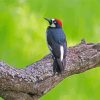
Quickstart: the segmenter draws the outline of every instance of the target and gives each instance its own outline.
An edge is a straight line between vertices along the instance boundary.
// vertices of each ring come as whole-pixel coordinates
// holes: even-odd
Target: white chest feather
[[[60,60],[63,61],[64,51],[64,50],[63,46],[60,46]]]

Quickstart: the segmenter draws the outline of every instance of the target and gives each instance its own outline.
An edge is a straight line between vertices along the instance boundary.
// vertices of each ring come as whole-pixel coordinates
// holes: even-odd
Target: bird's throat
[[[57,26],[53,23],[49,26],[51,27],[55,27]]]

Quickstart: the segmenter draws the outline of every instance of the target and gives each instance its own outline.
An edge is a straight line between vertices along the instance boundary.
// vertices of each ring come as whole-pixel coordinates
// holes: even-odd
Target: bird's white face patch
[[[57,26],[53,23],[49,26],[51,27],[55,27]]]
[[[52,19],[52,23],[54,20],[56,19]]]
[[[60,47],[60,60],[63,61],[64,51],[64,49],[62,45]]]
[[[52,19],[52,25],[51,23],[50,27],[56,27],[55,22],[54,24],[55,19]]]

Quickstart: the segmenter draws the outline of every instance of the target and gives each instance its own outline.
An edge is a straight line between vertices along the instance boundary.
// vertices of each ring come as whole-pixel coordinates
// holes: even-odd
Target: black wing
[[[49,45],[51,49],[50,49],[54,56],[54,57],[59,58],[60,58],[60,46],[62,45],[64,48],[64,53],[66,50],[66,38],[64,32],[63,33],[62,29],[50,29],[50,27],[47,31],[47,39],[48,45]]]

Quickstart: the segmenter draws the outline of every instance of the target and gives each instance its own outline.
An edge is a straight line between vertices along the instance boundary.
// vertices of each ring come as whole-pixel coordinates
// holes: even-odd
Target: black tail
[[[57,73],[62,73],[64,70],[66,61],[65,63],[65,59],[64,58],[62,62],[61,60],[57,58],[55,59],[54,60],[53,65],[53,69],[54,73],[59,72]]]

